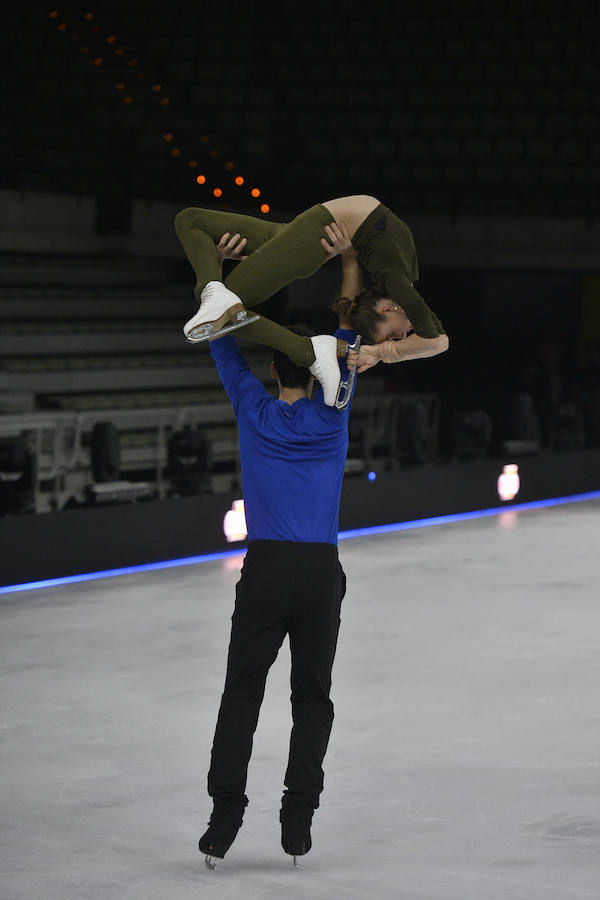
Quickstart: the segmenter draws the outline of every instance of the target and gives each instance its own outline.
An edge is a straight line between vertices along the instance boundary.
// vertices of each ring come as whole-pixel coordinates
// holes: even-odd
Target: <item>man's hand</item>
[[[374,366],[380,361],[380,357],[378,349],[378,345],[361,345],[358,354],[354,351],[354,354],[356,358],[354,361],[358,368],[358,372],[359,374]]]
[[[324,226],[330,242],[329,244],[324,237],[321,240],[322,245],[331,258],[337,255],[342,255],[343,259],[357,259],[358,255],[356,250],[353,246],[345,224],[342,222],[338,225],[335,221],[331,225]]]
[[[349,348],[346,358],[346,362],[347,368],[351,371],[357,367],[359,359],[359,355],[357,351]]]
[[[226,232],[221,238],[219,242],[216,246],[217,256],[220,263],[225,259],[242,260],[248,258],[241,253],[247,242],[247,238],[241,238],[241,234],[237,233],[230,238],[230,233]]]

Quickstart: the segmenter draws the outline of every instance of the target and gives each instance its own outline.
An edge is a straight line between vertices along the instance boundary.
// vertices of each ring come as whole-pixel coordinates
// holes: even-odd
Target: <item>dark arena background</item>
[[[316,203],[353,194],[372,194],[410,225],[419,255],[419,292],[444,323],[451,345],[435,358],[374,367],[360,376],[351,414],[340,518],[341,538],[483,516],[470,526],[475,544],[495,514],[510,528],[522,510],[564,504],[554,563],[579,506],[587,510],[586,528],[596,529],[600,476],[600,20],[597,2],[548,0],[388,0],[217,4],[127,0],[87,6],[5,6],[0,31],[3,64],[0,188],[0,589],[11,608],[27,603],[26,589],[126,570],[139,579],[138,567],[173,564],[189,590],[197,561],[238,558],[246,546],[236,419],[206,346],[186,344],[181,327],[196,310],[193,273],[173,229],[176,212],[188,206],[230,210],[282,223]],[[452,892],[441,868],[440,881],[410,880],[411,897],[550,900],[597,897],[597,877],[576,883],[540,871],[538,881],[456,881]],[[264,314],[281,323],[304,321],[318,333],[332,333],[341,274],[338,256],[308,279],[295,281],[260,307]],[[128,888],[118,881],[95,893],[78,882],[43,881],[16,882],[11,897],[192,897],[161,886]],[[355,885],[299,894],[290,883],[277,897],[405,897],[396,878],[358,889]],[[252,370],[274,394],[269,349],[246,340],[236,332]],[[524,833],[566,836],[559,811],[522,816]],[[598,816],[570,811],[571,832],[600,835]],[[265,885],[246,895],[238,885],[231,898],[274,896]],[[515,555],[531,546],[514,531]],[[561,584],[574,577],[565,555]]]

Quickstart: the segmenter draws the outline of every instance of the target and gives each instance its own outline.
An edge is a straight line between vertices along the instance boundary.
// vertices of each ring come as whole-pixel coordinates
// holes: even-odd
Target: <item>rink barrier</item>
[[[600,491],[592,491],[574,495],[520,503],[485,509],[432,517],[408,521],[341,531],[338,536],[340,541],[360,537],[449,524],[511,513],[530,511],[600,499]],[[5,594],[132,574],[217,561],[243,555],[247,548],[239,547],[232,550],[118,568],[102,571],[84,573],[0,587],[0,594]]]

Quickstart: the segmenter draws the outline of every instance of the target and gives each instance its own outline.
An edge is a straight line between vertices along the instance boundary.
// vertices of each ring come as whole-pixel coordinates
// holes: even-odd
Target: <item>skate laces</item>
[[[202,303],[210,302],[215,296],[217,292],[214,284],[210,284],[205,287],[203,292],[204,296],[202,298]]]

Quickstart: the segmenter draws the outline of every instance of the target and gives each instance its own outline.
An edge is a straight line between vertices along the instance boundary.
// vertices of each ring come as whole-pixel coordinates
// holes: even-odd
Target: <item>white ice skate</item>
[[[205,341],[228,333],[258,320],[260,316],[245,309],[239,297],[218,281],[209,281],[200,295],[200,307],[198,311],[183,327],[183,331],[188,341],[193,343]]]
[[[337,354],[337,338],[329,335],[320,335],[311,338],[316,358],[314,363],[308,369],[322,385],[325,405],[342,409],[346,407],[349,402],[356,374],[356,368],[352,371],[346,381],[342,381]],[[357,338],[358,343],[352,346],[357,349],[360,343],[360,338]]]

